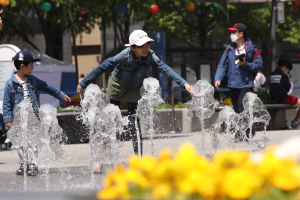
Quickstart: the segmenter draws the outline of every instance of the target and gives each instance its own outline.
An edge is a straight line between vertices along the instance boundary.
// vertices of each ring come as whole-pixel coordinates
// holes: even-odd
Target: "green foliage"
[[[155,15],[155,16],[150,13],[147,10],[150,4],[143,4],[148,5],[140,10],[146,12],[147,12],[148,18],[145,18],[145,24],[144,29],[149,32],[156,31],[165,31],[168,37],[175,38],[184,41],[192,46],[198,46],[192,41],[199,40],[199,46],[204,46],[206,37],[215,26],[223,22],[225,18],[225,13],[223,7],[219,8],[214,7],[214,3],[204,3],[199,1],[193,0],[183,0],[179,1],[165,0],[161,0],[156,2],[159,7],[159,11]],[[195,5],[195,9],[191,11],[187,10],[186,4],[192,1]]]
[[[172,109],[172,105],[170,104],[161,104],[157,106],[154,106],[155,109]],[[183,103],[177,103],[179,104],[175,104],[174,107],[175,108],[185,108]]]
[[[34,37],[34,33],[33,29],[36,27],[35,23],[38,23],[41,27],[40,31],[44,34],[46,42],[46,53],[51,56],[54,41],[70,30],[70,26],[68,14],[67,3],[65,0],[47,0],[51,5],[51,10],[46,13],[42,10],[41,6],[44,1],[42,0],[17,0],[10,6],[3,8],[3,12],[1,16],[4,24],[3,29],[5,36],[9,40],[16,36],[20,37],[24,41],[30,44],[36,48],[34,44],[30,42],[29,38]],[[102,4],[97,1],[69,0],[72,13],[72,17],[74,22],[74,29],[77,34],[83,32],[83,31],[90,32],[94,26],[101,13]],[[79,6],[88,8],[88,12],[79,20],[81,15],[78,11]]]
[[[264,104],[268,104],[269,102],[269,96],[267,88],[257,87],[259,88],[254,88],[254,93],[257,94],[257,95],[261,100],[263,103]]]
[[[296,43],[300,43],[300,19],[299,21],[300,12],[299,7],[297,8],[292,5],[292,2],[286,2],[284,3],[285,13],[285,23],[279,24],[279,22],[276,26],[277,41],[278,40],[290,42],[296,44]]]

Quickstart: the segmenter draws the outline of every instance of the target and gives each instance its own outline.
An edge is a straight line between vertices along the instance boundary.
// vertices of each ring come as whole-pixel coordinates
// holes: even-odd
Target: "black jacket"
[[[277,101],[282,101],[286,99],[287,99],[288,95],[287,93],[288,93],[291,87],[291,84],[288,75],[281,70],[280,68],[277,68],[271,73],[270,78],[270,92],[272,100]]]
[[[0,30],[0,42],[1,44],[1,39],[3,34],[2,30]]]

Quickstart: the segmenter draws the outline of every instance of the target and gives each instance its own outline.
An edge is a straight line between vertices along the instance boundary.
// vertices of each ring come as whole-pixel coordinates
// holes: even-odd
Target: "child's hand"
[[[64,101],[69,102],[71,102],[71,99],[66,95],[65,94]]]
[[[2,29],[2,20],[0,16],[0,29]]]
[[[198,93],[198,91],[193,87],[187,83],[184,85],[184,86],[186,90],[190,93],[192,92],[196,93]],[[192,91],[192,90],[193,90],[194,91]]]
[[[79,93],[83,93],[84,89],[78,84],[77,89],[77,93],[79,96]]]
[[[12,126],[12,121],[8,121],[10,122],[6,122],[5,124],[7,128],[10,128],[11,124]]]

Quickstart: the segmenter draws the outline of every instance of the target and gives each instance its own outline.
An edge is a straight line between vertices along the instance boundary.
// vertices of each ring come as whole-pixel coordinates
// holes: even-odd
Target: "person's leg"
[[[244,88],[242,89],[241,89],[238,99],[238,112],[240,113],[244,111],[243,100],[244,96],[245,98],[246,93],[251,92],[253,92],[253,88]],[[250,129],[251,128],[247,129],[246,133],[246,137],[249,138]],[[255,133],[254,127],[252,125],[252,137],[254,137]]]
[[[230,89],[229,94],[230,92],[231,100],[233,105],[232,105],[235,112],[238,113],[238,99],[240,91],[240,89],[230,88],[228,89]]]
[[[299,108],[298,109],[298,110],[295,117],[294,121],[296,121],[300,122],[300,108],[299,110],[300,104],[300,100],[299,98],[297,104],[293,105]]]
[[[16,172],[17,175],[24,175],[25,163],[26,165],[28,164],[24,162],[27,161],[28,163],[28,158],[23,146],[21,146],[16,150],[18,151],[18,155],[20,160],[20,167]],[[28,166],[27,169],[28,171]]]
[[[139,104],[131,102],[127,102],[128,107],[128,111],[129,127],[129,131],[132,138],[134,153],[138,154],[138,142],[137,135],[138,133],[140,137],[140,141],[141,155],[142,155],[143,144],[142,139],[140,124],[139,118],[137,118],[138,131],[137,129],[136,131],[135,122],[135,118],[137,106]]]
[[[30,176],[36,176],[38,173],[38,146],[34,144],[33,144],[29,147],[28,148],[28,152],[29,166],[27,174]]]

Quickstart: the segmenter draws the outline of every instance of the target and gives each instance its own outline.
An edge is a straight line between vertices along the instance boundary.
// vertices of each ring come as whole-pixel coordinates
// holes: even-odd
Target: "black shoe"
[[[235,142],[237,143],[243,141],[243,139],[240,133],[238,131],[235,135]]]
[[[36,164],[32,163],[30,163],[27,173],[28,176],[36,176],[38,173],[38,166],[37,168]]]
[[[21,164],[19,169],[16,171],[16,175],[24,175],[24,168],[25,168],[24,164]],[[27,166],[27,172],[28,170],[28,164]]]

